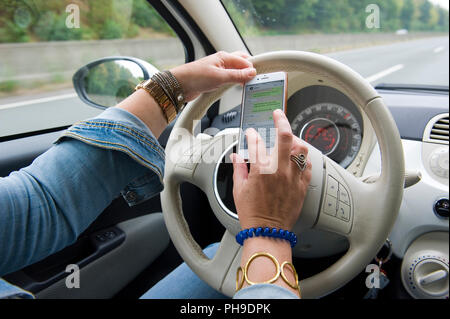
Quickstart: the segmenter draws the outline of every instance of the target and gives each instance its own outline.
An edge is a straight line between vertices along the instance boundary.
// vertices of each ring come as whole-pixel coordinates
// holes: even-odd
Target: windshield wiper
[[[427,92],[429,93],[448,94],[449,92],[449,86],[429,85],[425,85],[403,84],[393,84],[381,83],[376,86],[375,89],[378,90],[401,91]]]

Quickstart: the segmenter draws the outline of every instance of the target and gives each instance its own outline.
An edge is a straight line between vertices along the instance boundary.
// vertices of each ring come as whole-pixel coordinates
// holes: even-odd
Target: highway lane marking
[[[77,95],[76,93],[69,93],[71,94],[66,94],[49,97],[30,100],[23,101],[12,103],[1,105],[0,106],[0,110],[24,106],[28,105],[37,104],[55,101],[73,98],[78,96]]]
[[[392,67],[378,73],[366,78],[367,81],[371,83],[376,81],[387,76],[400,70],[404,68],[404,66],[403,64],[399,64]]]
[[[444,49],[444,47],[442,46],[435,48],[433,52],[435,53],[439,53],[443,51]]]

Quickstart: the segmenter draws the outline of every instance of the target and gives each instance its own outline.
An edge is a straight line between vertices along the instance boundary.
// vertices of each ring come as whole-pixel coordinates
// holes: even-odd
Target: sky
[[[448,10],[449,10],[449,0],[430,0],[430,2],[437,4],[442,7]]]

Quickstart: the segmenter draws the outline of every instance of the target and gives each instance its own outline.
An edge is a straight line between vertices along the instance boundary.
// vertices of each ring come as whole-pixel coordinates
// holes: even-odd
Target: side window
[[[182,42],[166,22],[146,0],[1,0],[0,5],[0,138],[7,136],[71,125],[74,122],[97,115],[101,111],[83,104],[76,95],[71,82],[72,76],[77,69],[91,61],[104,57],[117,55],[137,57],[151,63],[161,70],[185,63],[185,52]]]

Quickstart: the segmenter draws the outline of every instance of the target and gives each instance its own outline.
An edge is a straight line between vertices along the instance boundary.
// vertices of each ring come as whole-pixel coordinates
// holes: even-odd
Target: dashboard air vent
[[[445,114],[442,114],[433,118],[428,124],[425,130],[424,135],[424,141],[426,142],[444,144],[449,144],[449,113]]]

